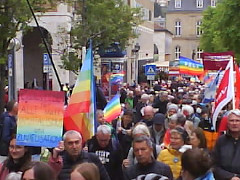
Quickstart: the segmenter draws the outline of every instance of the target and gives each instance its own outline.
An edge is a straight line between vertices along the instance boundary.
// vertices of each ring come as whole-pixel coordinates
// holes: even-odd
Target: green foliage
[[[239,49],[240,45],[240,20],[239,22],[240,14],[240,0],[222,0],[221,2],[217,4],[216,8],[208,8],[204,13],[202,28],[203,32],[204,32],[201,38],[200,43],[201,48],[205,51],[211,52],[232,51],[234,52],[239,61],[240,53]]]
[[[26,30],[26,28],[30,28],[27,25],[30,20],[32,20],[32,15],[27,3],[27,0],[0,0],[0,114],[3,110],[3,95],[6,78],[5,69],[7,59],[8,51],[7,49],[11,39],[15,37],[17,32]],[[50,7],[55,1],[55,5],[57,0],[29,0],[30,3],[34,12],[43,12]]]
[[[0,1],[0,35],[1,33],[0,40],[0,57],[1,61],[0,62],[1,64],[5,64],[6,60],[6,58],[4,62],[3,60],[7,55],[7,48],[11,39],[15,37],[17,32],[23,30],[27,28],[27,23],[32,19],[32,15],[26,0],[4,0]],[[39,11],[43,12],[45,9],[44,7],[48,4],[53,2],[53,0],[29,0],[30,3],[34,11]]]
[[[132,29],[141,23],[140,16],[140,9],[136,8],[130,8],[128,5],[124,4],[122,0],[77,0],[77,5],[76,15],[76,19],[73,23],[73,27],[70,34],[71,36],[72,47],[77,51],[81,50],[82,47],[86,46],[89,39],[93,39],[93,50],[97,50],[100,46],[102,48],[110,46],[113,42],[119,42],[122,48],[125,48],[130,38],[136,37],[136,35]],[[67,50],[62,58],[65,69],[69,69],[69,65],[70,61],[68,57]],[[78,66],[76,67],[72,67],[74,71],[79,67],[80,59],[77,59],[78,63],[72,63]]]

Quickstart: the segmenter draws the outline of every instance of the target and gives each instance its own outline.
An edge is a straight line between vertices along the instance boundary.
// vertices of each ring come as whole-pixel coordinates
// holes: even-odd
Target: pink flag
[[[233,99],[234,93],[234,89],[233,72],[233,60],[230,60],[225,70],[225,72],[221,81],[218,89],[216,95],[215,100],[215,104],[213,108],[213,118],[212,116],[213,123],[212,121],[214,129],[216,130],[216,124],[217,118],[219,113],[225,105]]]

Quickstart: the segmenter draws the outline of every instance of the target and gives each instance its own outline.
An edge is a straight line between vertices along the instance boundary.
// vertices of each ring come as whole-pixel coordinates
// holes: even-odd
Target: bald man
[[[154,116],[155,112],[154,113],[154,108],[151,106],[146,106],[144,107],[143,107],[141,111],[143,118],[141,121],[142,122],[147,123],[145,124],[149,127],[152,126],[153,123],[152,120]]]

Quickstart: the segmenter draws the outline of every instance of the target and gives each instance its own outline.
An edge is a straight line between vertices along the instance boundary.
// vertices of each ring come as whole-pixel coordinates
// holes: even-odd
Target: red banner
[[[224,70],[226,67],[229,61],[233,56],[234,58],[234,53],[230,51],[228,52],[215,53],[211,53],[205,52],[201,54],[203,60],[204,70],[220,70],[220,69]]]
[[[233,62],[234,61],[230,60],[224,74],[217,91],[215,98],[215,104],[213,108],[213,115],[212,120],[214,129],[216,130],[216,126],[217,118],[219,113],[225,105],[233,99],[234,94],[234,90],[233,73]]]

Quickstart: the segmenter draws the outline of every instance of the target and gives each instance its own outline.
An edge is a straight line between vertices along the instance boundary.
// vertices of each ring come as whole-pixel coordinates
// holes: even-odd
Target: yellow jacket
[[[181,157],[182,153],[176,150],[168,148],[169,149],[165,149],[161,151],[157,158],[157,160],[166,164],[169,165],[172,171],[174,179],[178,178],[180,174],[181,168]]]

